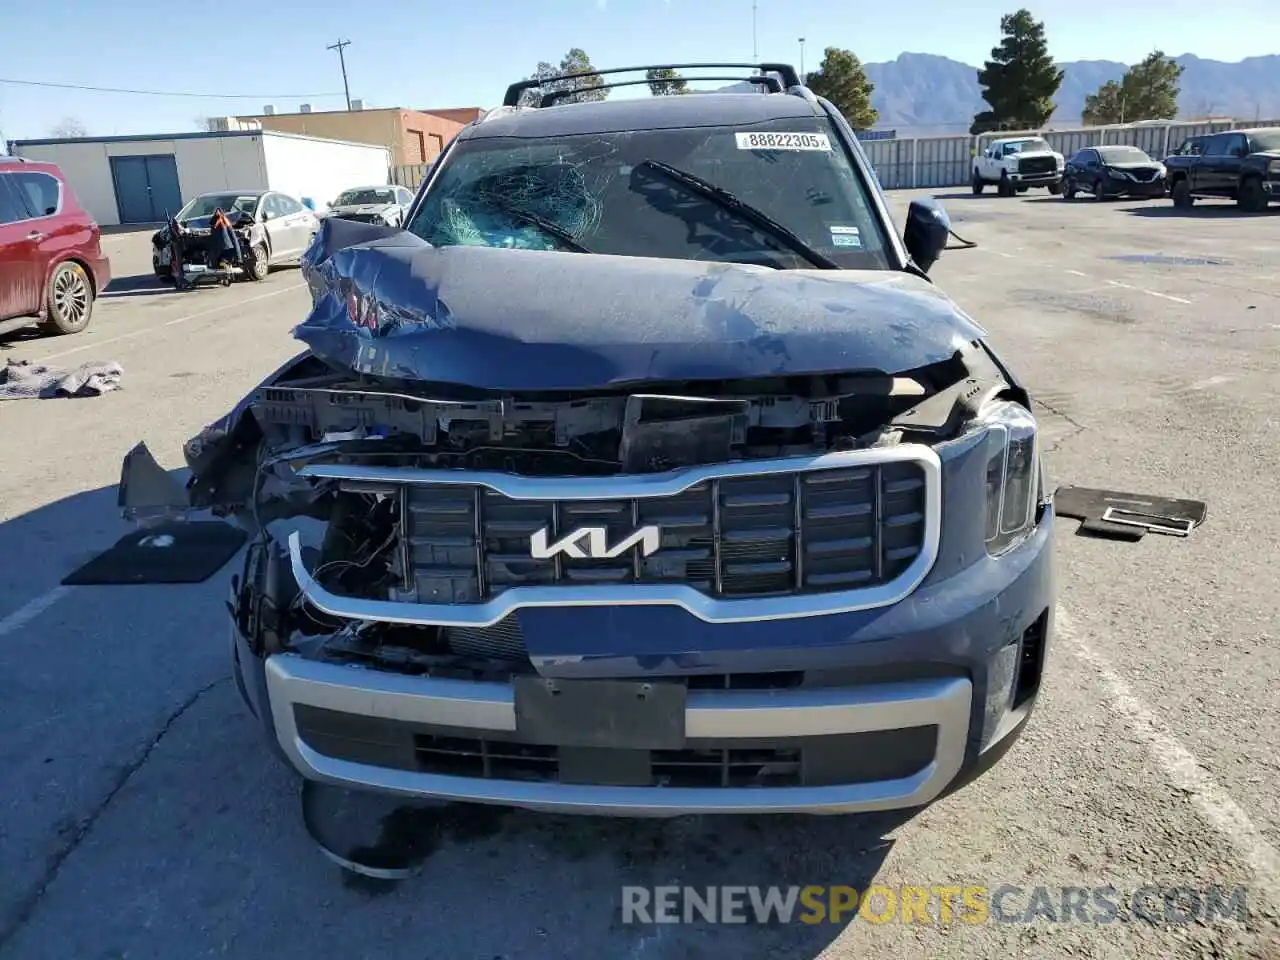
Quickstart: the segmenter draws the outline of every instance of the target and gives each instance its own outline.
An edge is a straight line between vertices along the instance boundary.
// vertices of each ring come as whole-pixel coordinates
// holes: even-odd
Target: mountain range
[[[925,136],[967,133],[973,114],[987,108],[977,78],[978,68],[946,57],[920,53],[902,53],[894,61],[864,64],[868,76],[875,86],[871,103],[879,112],[878,128],[897,129],[900,136]],[[1221,62],[1187,54],[1174,58],[1183,68],[1178,118],[1212,115],[1250,121],[1280,119],[1280,55],[1255,56],[1238,62]],[[1065,74],[1050,124],[1060,129],[1079,125],[1085,98],[1108,81],[1121,79],[1128,66],[1115,61],[1085,60],[1058,64]]]

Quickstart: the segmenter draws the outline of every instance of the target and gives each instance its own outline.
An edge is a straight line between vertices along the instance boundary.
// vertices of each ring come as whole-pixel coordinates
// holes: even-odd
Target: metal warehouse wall
[[[971,179],[973,157],[984,150],[992,140],[1013,136],[1036,135],[1043,137],[1054,149],[1066,157],[1087,146],[1125,144],[1138,146],[1156,159],[1162,159],[1189,137],[1228,130],[1280,126],[1280,121],[1250,122],[1226,119],[1209,122],[1119,125],[1054,131],[1010,131],[980,135],[884,140],[863,140],[862,144],[884,189],[967,186]]]
[[[83,205],[100,225],[113,226],[121,223],[111,169],[110,157],[154,155],[170,155],[174,157],[183,202],[203,192],[232,189],[258,189],[266,187],[266,169],[262,158],[260,137],[248,137],[149,139],[110,141],[71,141],[15,145],[18,155],[57,163]]]
[[[344,190],[355,186],[387,184],[390,170],[390,152],[386,147],[280,135],[265,132],[262,136],[268,186],[302,199],[309,198],[319,204],[329,204]]]

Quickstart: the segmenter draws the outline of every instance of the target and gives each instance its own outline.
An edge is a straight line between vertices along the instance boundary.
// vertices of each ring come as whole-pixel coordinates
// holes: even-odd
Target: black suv
[[[1271,202],[1280,201],[1280,127],[1228,131],[1189,138],[1165,162],[1169,192],[1175,206],[1189,209],[1197,198],[1232,199],[1245,211],[1264,212]]]

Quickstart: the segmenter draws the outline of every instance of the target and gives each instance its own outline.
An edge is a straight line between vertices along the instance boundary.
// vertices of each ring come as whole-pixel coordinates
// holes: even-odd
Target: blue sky
[[[336,55],[325,47],[340,37],[353,41],[346,51],[352,94],[372,106],[494,106],[508,83],[531,73],[539,59],[556,62],[571,45],[584,48],[598,66],[627,66],[647,62],[752,58],[752,0],[471,0],[467,3],[390,0],[368,3],[334,0],[176,4],[154,0],[0,0],[0,78],[146,90],[248,94],[244,99],[145,96],[47,88],[0,82],[0,135],[8,139],[43,137],[64,117],[75,117],[94,135],[195,130],[195,117],[257,112],[269,101],[282,111],[309,101],[315,109],[340,108],[342,84]],[[999,17],[1017,4],[1010,0],[919,0],[907,6],[815,0],[802,4],[760,0],[756,18],[760,58],[800,62],[799,36],[806,37],[806,66],[812,70],[825,45],[847,47],[866,62],[889,60],[904,51],[936,53],[979,65],[998,38]],[[1154,48],[1227,61],[1276,52],[1280,37],[1273,29],[1241,29],[1241,24],[1276,22],[1273,0],[1117,0],[1113,5],[1031,5],[1032,13],[1046,21],[1052,52],[1059,60],[1106,59],[1134,62]],[[1095,25],[1104,9],[1103,21],[1118,27],[1101,33]],[[894,9],[910,9],[906,21],[890,15]]]

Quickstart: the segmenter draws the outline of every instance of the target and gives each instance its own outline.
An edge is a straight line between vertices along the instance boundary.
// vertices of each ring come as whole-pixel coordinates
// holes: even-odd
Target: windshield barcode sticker
[[[828,135],[819,133],[750,132],[734,134],[738,150],[778,150],[830,152],[832,148]]]

